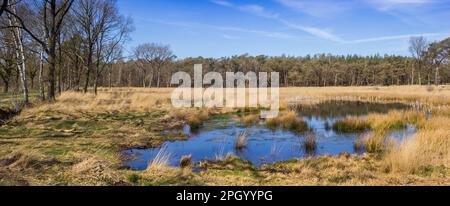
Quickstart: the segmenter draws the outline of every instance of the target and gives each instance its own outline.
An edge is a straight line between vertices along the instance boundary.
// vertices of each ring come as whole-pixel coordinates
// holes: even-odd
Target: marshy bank
[[[334,156],[344,153],[360,155],[367,151],[365,145],[356,147],[360,138],[371,132],[371,127],[367,121],[368,116],[373,113],[382,114],[387,114],[392,111],[411,109],[409,106],[397,103],[393,104],[333,101],[321,104],[304,106],[300,105],[295,107],[295,111],[282,111],[278,118],[265,120],[259,118],[258,113],[243,113],[214,116],[203,122],[201,126],[196,124],[195,130],[191,130],[189,124],[185,125],[183,129],[178,131],[170,131],[174,133],[182,133],[187,136],[187,140],[165,142],[161,148],[141,149],[132,149],[124,151],[125,156],[132,157],[125,164],[135,170],[145,170],[152,161],[160,155],[163,149],[166,156],[166,165],[178,167],[181,157],[190,156],[195,164],[205,160],[213,161],[223,159],[228,155],[232,155],[249,162],[258,167],[267,164],[293,159],[315,157],[330,155]],[[415,134],[415,128],[401,127],[386,131],[385,136],[400,142]],[[353,125],[346,122],[350,115],[359,120],[361,125]]]
[[[0,128],[0,185],[241,185],[450,185],[450,138],[450,88],[428,91],[423,87],[412,87],[348,88],[281,88],[281,101],[285,106],[287,97],[302,96],[315,97],[319,100],[304,107],[342,96],[361,97],[363,103],[377,98],[381,104],[400,102],[407,106],[419,102],[432,108],[430,116],[423,110],[396,108],[371,111],[361,107],[363,112],[335,114],[308,114],[305,108],[294,109],[296,117],[283,110],[282,121],[276,121],[269,125],[254,114],[230,115],[230,111],[215,111],[189,110],[181,112],[172,108],[169,102],[171,89],[146,89],[128,88],[100,89],[97,96],[72,92],[63,93],[56,102],[47,103],[26,109]],[[228,146],[215,150],[211,161],[197,161],[202,158],[187,154],[179,158],[167,158],[163,155],[154,163],[155,167],[149,167],[144,170],[134,171],[124,166],[123,152],[132,149],[158,148],[169,143],[177,143],[195,140],[199,136],[221,129],[225,131],[228,124],[237,128],[229,133]],[[278,133],[290,135],[296,143],[283,148],[296,152],[297,158],[285,160],[268,157],[261,160],[261,167],[245,159],[245,154],[255,150],[261,131],[266,131],[269,137]],[[370,130],[354,137],[338,139],[349,143],[344,147],[351,153],[323,156],[320,151],[329,147],[323,147],[321,133],[350,134],[333,130],[336,121],[353,117],[370,124]],[[366,152],[367,138],[359,137],[373,137],[372,145],[386,147],[385,136],[405,136],[409,137],[401,140],[394,150],[386,150],[372,154]],[[262,152],[264,157],[271,153],[278,153],[280,146],[272,146],[275,140],[261,140],[268,145]],[[180,128],[187,123],[198,126],[198,130],[180,132]],[[242,143],[237,144],[238,131],[247,131]],[[388,133],[376,132],[392,128],[401,128]],[[314,132],[312,125],[317,125],[319,132]],[[226,148],[236,154],[228,156]],[[246,130],[253,127],[258,129],[253,131]],[[283,137],[274,139],[283,142]],[[327,145],[332,145],[332,141],[327,141]]]

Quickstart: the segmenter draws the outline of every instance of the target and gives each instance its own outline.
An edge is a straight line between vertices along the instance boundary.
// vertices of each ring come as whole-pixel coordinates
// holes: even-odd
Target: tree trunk
[[[35,86],[35,76],[33,75],[34,76],[30,76],[30,81],[31,85],[30,86],[31,90],[34,90]]]
[[[98,73],[95,75],[94,82],[94,86],[93,91],[94,89],[94,95],[97,95],[97,91],[98,85],[99,74]]]
[[[49,66],[48,80],[49,84],[48,99],[51,100],[55,100],[56,94],[55,95],[56,87],[55,89],[56,83],[55,79],[56,65],[56,57],[55,46],[57,46],[53,43],[50,43],[49,54],[48,60]],[[50,40],[50,42],[55,42],[52,40]]]
[[[43,79],[44,73],[44,64],[43,53],[41,50],[40,56],[40,60],[39,77],[39,87],[40,97],[43,102],[45,99],[44,83]]]
[[[440,68],[438,67],[436,68],[435,77],[435,85],[438,86],[440,84],[439,71]]]
[[[422,85],[422,79],[420,71],[418,74],[419,81],[419,85]]]
[[[160,88],[160,84],[161,74],[161,68],[158,68],[157,75],[157,88]]]
[[[87,93],[88,92],[88,88],[90,79],[90,69],[91,71],[90,67],[92,66],[88,66],[86,70],[85,76],[85,80],[83,88],[83,93]]]
[[[18,31],[19,36],[18,41],[19,51],[18,51],[20,56],[21,66],[20,72],[22,87],[23,91],[24,103],[26,106],[29,102],[29,95],[27,79],[26,70],[25,58],[23,44],[21,37],[21,32]],[[19,30],[18,28],[17,30]]]
[[[60,42],[58,43],[60,48],[58,51],[58,93],[61,94],[62,92],[63,84],[62,77],[63,67],[62,52],[61,48],[61,44]]]
[[[9,91],[9,82],[8,81],[4,81],[4,86],[3,91],[4,93],[8,93]]]
[[[14,27],[13,29],[14,42],[17,61],[19,62],[17,65],[18,70],[22,86],[23,98],[24,103],[26,106],[29,102],[29,94],[27,82],[26,68],[25,57],[25,53],[23,43],[23,36],[21,30],[17,27],[15,27],[17,24],[15,19],[13,23],[13,18],[16,17],[9,16],[8,21],[9,19],[9,26]],[[16,13],[15,10],[15,4],[12,8],[13,12]]]
[[[143,88],[146,88],[146,80],[147,76],[145,72],[144,72],[142,80],[142,84]]]
[[[66,81],[68,81],[68,85],[66,86],[65,90],[68,90],[72,88],[72,78],[73,68],[72,70],[70,66],[66,67],[67,69],[66,77]]]
[[[334,85],[335,86],[337,86],[338,82],[338,74],[335,74]]]
[[[112,87],[112,68],[113,70],[112,66],[109,70],[108,83],[110,90]]]
[[[85,93],[87,93],[90,79],[90,73],[91,73],[93,57],[92,58],[93,53],[93,49],[91,46],[88,51],[86,72],[85,75],[85,81],[83,89],[84,94]]]
[[[121,65],[119,68],[119,72],[116,84],[116,88],[117,86],[122,87],[122,69],[123,69]]]

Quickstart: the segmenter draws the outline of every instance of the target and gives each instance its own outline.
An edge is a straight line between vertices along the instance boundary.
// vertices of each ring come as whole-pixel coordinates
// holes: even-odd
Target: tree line
[[[410,43],[411,57],[392,55],[376,55],[370,56],[321,54],[303,57],[287,56],[256,56],[244,55],[220,58],[191,57],[178,60],[171,50],[169,45],[153,44],[142,44],[133,49],[131,57],[126,60],[122,59],[115,64],[108,75],[101,80],[102,86],[115,87],[171,87],[171,76],[178,71],[188,72],[193,78],[193,64],[202,64],[205,73],[211,71],[218,72],[225,76],[225,72],[280,72],[280,85],[285,87],[304,86],[315,86],[319,87],[334,86],[364,86],[417,85],[446,84],[450,82],[450,38],[437,42],[430,43],[423,37],[412,37]]]
[[[225,72],[280,72],[280,86],[339,86],[414,85],[446,84],[450,82],[450,38],[437,42],[429,42],[423,37],[413,37],[410,41],[411,56],[381,55],[366,56],[321,54],[301,57],[289,56],[256,56],[244,55],[220,58],[205,58],[201,57],[178,59],[168,45],[149,43],[141,44],[125,55],[124,48],[133,29],[133,20],[120,14],[116,0],[3,0],[1,5],[0,28],[0,84],[5,92],[13,91],[22,93],[25,105],[29,102],[29,91],[38,91],[41,99],[54,100],[57,94],[69,90],[97,93],[98,87],[171,87],[171,75],[179,71],[183,71],[193,74],[193,64],[203,64],[204,72],[215,71],[225,75]]]

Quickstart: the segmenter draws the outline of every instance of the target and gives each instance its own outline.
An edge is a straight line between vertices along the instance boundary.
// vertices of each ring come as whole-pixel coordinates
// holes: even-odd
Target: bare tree
[[[410,45],[409,49],[411,53],[416,60],[416,64],[418,73],[419,85],[423,84],[422,83],[421,72],[424,60],[424,56],[426,52],[428,47],[428,43],[425,37],[412,37],[410,40]],[[415,69],[413,66],[412,71],[411,78],[411,84],[414,84],[415,73]]]
[[[133,54],[136,60],[135,61],[136,66],[140,71],[142,74],[142,87],[146,88],[147,84],[146,83],[149,73],[151,73],[150,65],[148,63],[145,56],[146,50],[145,46],[141,45],[140,45],[133,50]],[[151,79],[153,79],[153,75],[151,75],[150,81],[149,85],[151,86],[152,82]]]
[[[73,10],[74,17],[78,27],[78,31],[82,37],[83,41],[83,46],[85,51],[84,55],[85,73],[85,79],[83,88],[83,92],[86,93],[88,89],[92,71],[94,70],[95,63],[94,60],[96,52],[96,48],[98,41],[105,29],[111,15],[115,15],[111,9],[112,2],[108,0],[78,0]]]
[[[15,25],[12,27],[18,27],[24,30],[28,34],[37,42],[39,43],[45,52],[48,56],[47,60],[49,65],[48,70],[49,70],[48,75],[49,86],[48,97],[53,100],[55,99],[56,79],[56,65],[58,40],[64,20],[72,5],[75,0],[45,0],[35,4],[34,10],[38,11],[41,16],[42,21],[40,21],[44,30],[44,37],[41,37],[30,29],[30,23],[25,22],[25,18],[21,15],[12,10],[7,8],[5,11],[14,17],[18,22],[19,26]]]
[[[161,45],[153,43],[148,44],[139,45],[136,49],[135,47],[134,55],[137,61],[142,68],[146,63],[151,69],[152,74],[156,74],[156,87],[160,88],[161,84],[161,71],[165,66],[176,58],[176,57],[173,53],[168,45]]]
[[[0,11],[0,18],[2,15],[6,9],[8,5],[8,0],[3,0],[3,3],[1,4]]]
[[[20,28],[20,24],[17,18],[13,15],[10,14],[17,14],[17,4],[15,0],[11,0],[10,10],[11,12],[7,15],[9,27],[10,27],[13,35],[13,39],[15,50],[15,55],[17,60],[16,63],[20,78],[22,87],[24,104],[27,105],[29,102],[29,91],[27,77],[26,61],[25,56],[24,40],[24,36]]]
[[[99,83],[101,75],[104,71],[106,67],[110,67],[112,63],[122,58],[122,51],[123,45],[128,39],[129,34],[133,28],[131,19],[127,19],[120,15],[116,5],[114,1],[104,1],[100,9],[104,11],[100,12],[104,15],[102,17],[102,22],[99,26],[99,37],[95,43],[96,55],[96,63],[94,81],[94,94],[97,94],[97,90]]]

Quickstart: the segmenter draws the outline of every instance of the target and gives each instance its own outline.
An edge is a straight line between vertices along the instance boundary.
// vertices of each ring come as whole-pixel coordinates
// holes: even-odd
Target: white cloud
[[[279,15],[275,13],[269,12],[264,9],[264,7],[257,5],[246,5],[242,6],[239,6],[238,9],[242,11],[254,14],[258,16],[269,18],[278,18]]]
[[[221,26],[215,25],[205,24],[193,22],[174,22],[161,20],[149,19],[142,19],[136,18],[139,20],[155,23],[160,24],[179,27],[184,27],[196,29],[211,29],[223,31],[237,32],[246,33],[250,33],[255,34],[266,37],[280,39],[292,39],[297,38],[294,36],[286,33],[280,32],[267,31],[261,30],[257,30],[245,28],[235,27]],[[228,35],[227,37],[232,37],[234,36]],[[223,34],[222,37],[226,38]]]
[[[233,8],[238,10],[262,17],[269,18],[277,18],[279,15],[276,13],[270,12],[264,9],[266,8],[263,7],[255,4],[247,5],[237,5],[232,3],[228,1],[222,0],[211,0],[212,3],[222,6],[227,7]]]
[[[347,43],[360,43],[377,42],[382,41],[395,40],[408,39],[415,36],[422,36],[427,37],[438,36],[447,35],[443,33],[422,33],[420,34],[412,34],[402,35],[386,36],[370,38],[362,39],[357,40],[347,41]]]
[[[317,28],[315,27],[298,25],[285,20],[280,19],[280,22],[284,24],[286,26],[295,29],[300,30],[309,34],[317,37],[323,39],[335,42],[344,43],[345,41],[337,36],[333,34],[330,32],[328,32],[323,29]]]
[[[222,37],[229,40],[234,40],[241,39],[241,37],[235,36],[224,34],[223,33]]]
[[[410,34],[402,35],[384,36],[352,40],[347,40],[340,37],[325,29],[293,23],[278,16],[268,15],[273,13],[267,11],[264,7],[257,5],[248,5],[244,6],[236,5],[224,0],[212,0],[212,2],[222,6],[228,7],[263,17],[269,17],[292,29],[294,29],[302,31],[318,38],[338,43],[349,44],[355,44],[373,42],[390,41],[395,40],[408,39],[414,36],[424,36],[428,37],[435,36],[448,35],[448,33],[432,33]],[[377,8],[382,9],[391,8],[400,5],[420,5],[433,2],[430,0],[364,0],[367,2],[377,6]],[[286,0],[275,0],[287,6],[303,11],[308,10],[307,6],[308,4],[312,5],[312,1]],[[292,36],[286,36],[285,34],[281,33],[266,32],[260,31],[245,30],[245,32],[257,33],[262,35],[280,38],[289,38]],[[231,28],[221,28],[219,29],[234,31],[242,31],[241,29]],[[323,1],[329,3],[328,1]]]
[[[419,6],[432,3],[434,2],[431,0],[366,0],[366,2],[373,6],[377,9],[382,11],[386,11],[394,9],[398,9],[402,7],[415,6]]]
[[[325,0],[274,0],[277,2],[286,7],[299,12],[304,13],[311,16],[318,17],[331,17],[348,10],[352,7],[352,2],[348,1],[344,2],[345,1]]]
[[[218,30],[227,31],[241,32],[248,33],[252,33],[267,37],[281,39],[291,39],[295,38],[295,36],[288,34],[280,32],[275,32],[258,30],[246,29],[247,28],[231,27],[217,26],[207,25],[210,27]]]
[[[316,37],[328,40],[335,42],[343,42],[343,40],[331,33],[319,28],[308,26],[298,25],[290,22],[279,17],[279,15],[267,11],[264,7],[257,5],[236,5],[227,1],[221,0],[212,0],[212,2],[218,5],[232,8],[259,16],[276,20],[288,27],[293,29],[300,30]],[[274,37],[281,37],[277,33]]]
[[[211,2],[215,3],[215,4],[223,6],[231,7],[234,5],[229,2],[224,0],[211,0]]]

